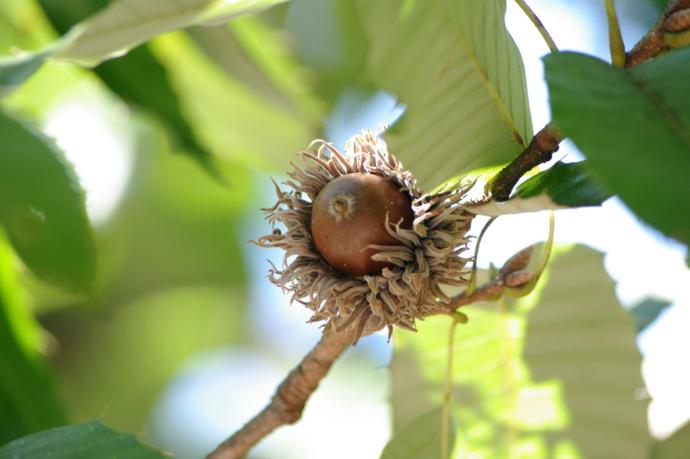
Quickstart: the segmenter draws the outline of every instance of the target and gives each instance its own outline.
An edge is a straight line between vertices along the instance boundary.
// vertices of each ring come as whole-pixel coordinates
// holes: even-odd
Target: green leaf
[[[457,328],[454,349],[452,414],[455,421],[457,442],[455,457],[507,458],[512,457],[510,443],[513,434],[507,423],[515,411],[514,401],[519,393],[519,382],[517,372],[519,343],[512,344],[509,328],[520,327],[523,323],[521,318],[501,306],[482,304],[481,308],[472,306],[463,310],[469,317],[469,322]],[[391,366],[393,418],[395,436],[400,435],[404,426],[433,407],[442,404],[447,358],[448,334],[452,322],[446,317],[432,317],[418,324],[418,333],[395,330],[395,352]]]
[[[612,196],[590,172],[586,161],[572,163],[558,162],[548,169],[533,176],[519,186],[511,199],[502,202],[490,201],[486,203],[468,204],[468,210],[481,215],[496,216],[508,214],[530,212],[552,209],[563,209],[588,206],[596,206]]]
[[[317,76],[316,91],[322,98],[330,102],[335,102],[344,92],[362,84],[360,78],[365,65],[367,46],[366,38],[357,9],[356,3],[351,0],[300,0],[290,2],[286,19],[286,27],[296,43],[296,49],[302,59]]]
[[[0,112],[0,137],[4,140],[0,148],[0,223],[5,227],[12,245],[29,268],[43,279],[74,290],[87,291],[91,288],[94,278],[96,257],[94,237],[85,211],[84,196],[74,172],[54,143],[6,114]]]
[[[126,56],[104,62],[95,68],[94,72],[107,86],[127,103],[158,117],[172,129],[184,151],[215,176],[220,176],[215,166],[211,154],[199,144],[191,128],[181,113],[178,98],[169,80],[166,70],[151,51],[144,45],[131,50]],[[82,0],[61,1],[53,0],[40,0],[39,2],[58,33],[65,34],[76,23],[106,6],[108,2],[104,0],[86,2]]]
[[[38,350],[43,347],[41,330],[31,315],[16,277],[17,267],[11,250],[0,228],[0,414],[0,444],[31,433],[61,424],[65,422],[61,407],[57,400],[51,375]]]
[[[235,17],[259,12],[287,0],[190,0],[184,3],[161,0],[153,0],[142,3],[132,0],[116,0],[90,18],[76,25],[63,37],[38,55],[66,60],[86,66],[94,66],[105,60],[121,56],[134,47],[156,36],[171,31],[196,25],[217,25],[228,21]],[[7,92],[30,76],[40,65],[37,57],[27,57],[23,60],[35,60],[33,67],[23,62],[15,60],[9,61],[8,68],[4,72],[0,66],[0,94]]]
[[[524,357],[534,380],[544,382],[557,380],[568,412],[569,422],[561,433],[573,442],[584,458],[607,457],[644,458],[651,440],[647,428],[647,402],[635,396],[644,386],[641,374],[641,357],[635,343],[635,332],[631,317],[617,301],[614,282],[609,278],[603,266],[603,254],[583,246],[578,246],[553,261],[550,276],[537,305],[528,316]]]
[[[640,371],[641,359],[635,344],[635,335],[630,316],[616,301],[613,283],[603,270],[603,255],[581,245],[564,253],[559,252],[534,293],[516,302],[479,303],[462,309],[470,321],[457,329],[454,350],[452,413],[457,426],[456,457],[480,457],[484,459],[523,457],[542,459],[562,456],[555,451],[572,451],[569,457],[612,457],[643,458],[650,442],[646,426],[646,402],[635,399],[635,391],[643,386]],[[442,317],[432,317],[418,324],[418,333],[395,331],[395,354],[391,365],[394,431],[442,401],[449,319]]]
[[[257,71],[275,87],[283,97],[287,99],[289,104],[294,107],[301,117],[315,123],[320,123],[324,115],[320,102],[313,93],[313,89],[309,83],[310,74],[306,74],[302,64],[291,54],[289,46],[285,43],[283,31],[270,28],[256,16],[247,16],[231,22],[228,28],[232,35],[239,44],[246,55],[256,67]]]
[[[295,153],[305,148],[313,138],[313,132],[294,111],[278,106],[272,101],[257,94],[220,69],[215,62],[199,50],[185,34],[177,33],[158,38],[150,44],[156,55],[166,67],[172,83],[180,99],[183,111],[202,141],[215,153],[225,158],[241,159],[257,166],[283,171],[287,168]]]
[[[546,171],[538,173],[523,183],[517,188],[516,193],[520,198],[531,198],[545,193],[557,204],[568,207],[595,206],[599,205],[611,196],[591,174],[585,161],[573,163],[558,162]]]
[[[57,459],[94,458],[103,459],[164,459],[169,457],[158,451],[139,442],[133,434],[124,434],[111,430],[98,421],[92,421],[87,423],[54,428],[16,440],[0,448],[0,459]]]
[[[443,409],[440,407],[417,417],[399,431],[395,435],[386,445],[381,455],[381,459],[437,459],[441,458],[441,440],[443,428],[442,417]],[[452,448],[454,441],[454,432],[451,427],[449,444]]]
[[[655,298],[647,298],[634,306],[631,310],[636,327],[638,333],[642,332],[648,326],[655,321],[660,314],[669,307],[671,303],[668,301]]]
[[[653,447],[650,455],[650,459],[682,459],[686,458],[690,449],[690,424],[686,424],[665,440],[657,442]]]
[[[135,155],[136,161],[128,192],[99,239],[99,310],[108,311],[107,323],[90,309],[70,307],[52,311],[49,317],[51,332],[60,345],[61,364],[58,369],[64,403],[76,420],[97,417],[109,425],[136,432],[150,420],[151,411],[166,385],[193,356],[210,349],[239,344],[247,340],[246,314],[248,277],[245,253],[247,236],[243,232],[248,208],[255,212],[258,191],[245,164],[228,164],[224,172],[234,186],[224,187],[213,181],[187,157],[170,154],[159,132],[146,123],[141,123]]]
[[[578,147],[588,158],[588,164],[611,192],[619,194],[623,201],[641,218],[667,235],[685,242],[690,242],[690,212],[683,211],[690,208],[690,90],[690,49],[682,49],[631,69],[619,69],[592,57],[573,53],[552,54],[545,58],[546,76],[550,92],[551,107],[556,124]]]
[[[143,3],[131,0],[120,0],[112,3],[106,8],[90,18],[74,27],[66,37],[65,45],[56,53],[57,57],[91,66],[110,58],[117,56],[153,37],[170,31],[195,25],[217,25],[228,21],[235,17],[259,12],[286,0],[245,0],[240,2],[231,0],[191,0],[184,3],[171,2],[164,0],[154,0]]]
[[[376,1],[359,0],[359,13],[369,40],[367,75],[382,88],[396,95],[407,108],[404,117],[387,136],[390,148],[415,175],[423,186],[430,189],[451,177],[470,170],[507,162],[522,150],[532,133],[525,83],[524,67],[518,50],[504,25],[505,0],[482,0]]]

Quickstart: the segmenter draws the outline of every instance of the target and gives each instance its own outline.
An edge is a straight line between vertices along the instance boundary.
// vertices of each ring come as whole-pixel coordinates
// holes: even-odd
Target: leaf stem
[[[509,457],[513,457],[515,447],[518,441],[518,429],[516,425],[518,398],[515,361],[517,356],[514,348],[509,325],[510,315],[506,301],[502,298],[497,302],[499,319],[499,329],[501,345],[501,356],[503,375],[502,381],[508,402],[507,425],[507,429],[506,433],[507,439],[507,450]]]
[[[624,67],[626,60],[625,47],[621,33],[619,22],[615,6],[614,0],[604,0],[608,24],[609,38],[609,44],[612,64],[617,67]]]
[[[468,286],[466,290],[468,294],[473,293],[476,287],[477,279],[477,261],[481,242],[485,233],[489,227],[498,217],[491,217],[487,222],[482,229],[477,239],[474,256],[473,257],[473,263],[470,280]]]
[[[450,448],[449,434],[450,426],[450,412],[452,396],[453,382],[453,376],[454,344],[455,332],[458,324],[463,322],[454,316],[450,316],[454,318],[453,319],[450,327],[447,352],[447,362],[442,411],[441,453],[441,459],[448,459],[451,453]]]
[[[551,52],[558,52],[559,50],[553,39],[546,28],[542,22],[536,14],[527,4],[524,0],[514,0],[517,4],[523,11],[530,20],[541,35]]]

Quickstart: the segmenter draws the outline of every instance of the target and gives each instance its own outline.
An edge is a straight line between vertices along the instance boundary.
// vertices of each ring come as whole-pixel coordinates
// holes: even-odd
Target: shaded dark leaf
[[[655,59],[632,69],[619,69],[592,57],[574,53],[551,54],[545,58],[545,69],[553,115],[556,123],[587,157],[589,166],[613,193],[619,194],[623,200],[640,218],[653,225],[667,235],[686,242],[690,241],[690,189],[690,69],[690,49],[683,49]]]
[[[611,196],[590,172],[585,161],[573,163],[558,162],[547,170],[532,177],[520,185],[515,192],[519,198],[529,198],[542,194],[546,194],[557,204],[570,207],[591,206],[599,205]]]
[[[34,434],[14,441],[0,448],[0,459],[74,459],[78,458],[89,459],[162,459],[169,457],[158,451],[139,442],[133,434],[124,434],[111,430],[98,421],[92,421],[87,423],[70,426],[58,427]]]
[[[41,339],[39,327],[32,318],[17,281],[13,255],[0,230],[0,427],[0,445],[28,434],[64,423],[65,419],[56,397],[50,372],[38,351]]]
[[[0,207],[0,222],[4,226],[15,249],[29,268],[43,279],[74,290],[87,291],[91,288],[95,273],[96,255],[94,239],[85,209],[84,196],[72,167],[52,141],[4,113],[0,112]]]

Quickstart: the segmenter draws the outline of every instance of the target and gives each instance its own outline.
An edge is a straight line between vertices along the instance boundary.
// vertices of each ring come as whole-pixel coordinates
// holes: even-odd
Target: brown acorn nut
[[[366,246],[373,245],[400,245],[399,241],[389,234],[385,226],[387,212],[389,222],[393,224],[402,221],[401,227],[411,229],[413,218],[410,196],[394,182],[378,175],[362,173],[351,173],[337,178],[328,183],[317,195],[312,205],[311,230],[316,248],[329,265],[342,272],[356,276],[380,274],[384,267],[391,267],[390,263],[371,260],[376,250]]]

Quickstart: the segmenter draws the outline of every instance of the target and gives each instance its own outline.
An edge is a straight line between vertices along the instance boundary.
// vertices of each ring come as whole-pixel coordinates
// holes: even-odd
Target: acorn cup
[[[441,285],[466,286],[469,278],[466,235],[474,215],[463,209],[462,200],[472,184],[462,184],[455,188],[433,194],[423,194],[416,184],[416,180],[387,149],[385,143],[366,131],[348,140],[343,154],[325,141],[316,141],[302,154],[305,164],[303,168],[295,166],[288,175],[292,178],[284,183],[290,190],[282,191],[276,183],[277,202],[273,207],[263,210],[269,223],[283,227],[255,241],[259,246],[284,249],[285,253],[281,268],[274,267],[269,271],[269,280],[291,294],[291,300],[300,302],[313,311],[311,322],[326,321],[325,325],[339,331],[351,326],[357,327],[357,337],[388,327],[390,336],[393,325],[415,330],[415,319],[448,311],[449,296],[442,290]]]

